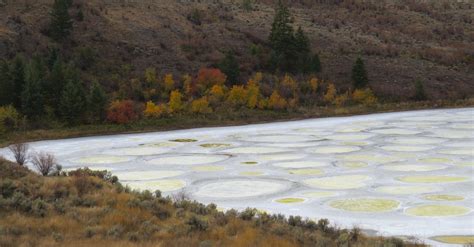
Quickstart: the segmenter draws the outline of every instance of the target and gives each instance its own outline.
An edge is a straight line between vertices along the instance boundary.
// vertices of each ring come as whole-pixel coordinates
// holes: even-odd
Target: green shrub
[[[46,216],[47,212],[47,206],[46,202],[41,199],[37,199],[33,201],[31,208],[31,213],[36,216],[41,217],[42,217]]]
[[[195,215],[193,215],[188,219],[189,220],[185,223],[190,226],[192,232],[193,231],[203,231],[207,230],[208,226],[208,222],[200,218]]]
[[[21,116],[20,115],[14,107],[10,106],[2,106],[4,107],[0,107],[0,135],[4,134],[8,131],[10,131],[14,130],[18,128],[21,120]]]

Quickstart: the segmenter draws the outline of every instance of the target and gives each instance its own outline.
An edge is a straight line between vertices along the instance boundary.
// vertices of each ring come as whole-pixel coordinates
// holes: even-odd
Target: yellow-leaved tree
[[[284,98],[275,90],[274,90],[268,101],[268,108],[276,110],[282,110],[286,108],[287,108],[288,104],[285,98]]]
[[[174,89],[175,85],[174,79],[172,74],[166,74],[163,81],[164,87],[165,92],[170,92]]]
[[[377,103],[377,99],[371,89],[367,88],[365,89],[357,89],[353,92],[352,97],[353,100],[357,103],[362,104],[368,106],[372,106],[376,104]]]
[[[260,89],[258,84],[255,80],[251,79],[247,82],[247,107],[251,109],[253,109],[257,107],[258,102],[260,94]]]
[[[169,102],[169,109],[170,113],[175,113],[180,112],[183,108],[184,105],[183,104],[182,100],[183,96],[182,95],[178,90],[175,90],[171,92]]]
[[[227,100],[227,102],[231,105],[235,107],[241,107],[246,105],[247,101],[247,91],[242,84],[241,86],[234,85],[230,91]]]
[[[281,82],[282,89],[284,90],[283,93],[285,97],[290,98],[294,98],[298,97],[297,92],[298,86],[295,80],[288,74],[286,74]]]
[[[332,83],[330,83],[327,88],[327,90],[324,96],[324,101],[328,103],[333,103],[337,93],[335,85]]]
[[[147,101],[146,106],[144,112],[144,116],[150,118],[158,118],[164,116],[167,112],[167,110],[166,105],[163,104],[157,105],[151,101]]]
[[[349,98],[349,94],[347,91],[346,93],[336,96],[333,102],[337,107],[341,107],[345,105]]]
[[[224,87],[221,85],[217,85],[217,84],[213,86],[212,87],[209,92],[209,101],[211,105],[216,106],[220,104],[223,100],[225,96]]]
[[[212,113],[213,109],[209,106],[209,102],[207,98],[206,97],[202,97],[202,98],[192,101],[191,106],[191,112],[196,113],[205,114]]]

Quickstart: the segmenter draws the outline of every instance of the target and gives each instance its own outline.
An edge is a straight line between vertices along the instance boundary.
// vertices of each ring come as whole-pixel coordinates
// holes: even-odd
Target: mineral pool
[[[94,170],[108,170],[118,177],[122,183],[139,190],[161,190],[164,195],[172,195],[183,190],[193,199],[206,203],[215,203],[224,210],[233,208],[241,210],[251,206],[263,212],[298,215],[312,219],[326,218],[339,227],[357,227],[386,236],[412,236],[435,246],[455,246],[474,242],[474,108],[403,112],[349,117],[317,119],[231,127],[193,129],[189,130],[81,138],[30,143],[33,152],[49,152],[54,154],[66,171],[83,167],[88,167]],[[7,149],[0,149],[0,155],[13,159]]]

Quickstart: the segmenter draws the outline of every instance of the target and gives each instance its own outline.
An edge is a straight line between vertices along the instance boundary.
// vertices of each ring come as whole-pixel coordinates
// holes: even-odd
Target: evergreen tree
[[[352,79],[354,84],[354,88],[359,89],[359,88],[363,88],[368,86],[368,77],[363,60],[359,57],[356,61],[353,67],[352,72]]]
[[[310,43],[309,40],[304,32],[300,26],[295,34],[295,48],[297,52],[304,56],[309,56],[310,51],[311,51],[310,47]]]
[[[68,37],[71,31],[72,27],[72,21],[68,11],[69,8],[73,1],[67,0],[54,0],[53,8],[50,14],[51,18],[50,28],[51,34],[53,39],[60,41]]]
[[[80,82],[76,82],[71,80],[69,80],[64,89],[61,95],[60,104],[59,106],[62,118],[70,124],[75,123],[78,121],[84,112],[86,106],[84,90]]]
[[[105,92],[101,86],[98,82],[94,82],[91,87],[87,102],[88,102],[88,111],[91,115],[91,118],[94,122],[101,121],[105,118],[105,110],[107,102],[107,97]]]
[[[3,106],[13,104],[14,97],[14,85],[12,80],[11,80],[8,62],[3,60],[0,60],[0,106]]]
[[[12,99],[13,97],[13,106],[17,109],[22,109],[22,93],[23,93],[26,82],[25,73],[26,72],[24,59],[21,55],[17,55],[12,62],[10,66],[10,76],[9,76],[13,84]]]
[[[309,72],[313,73],[317,73],[321,72],[322,68],[321,67],[320,59],[318,54],[314,54],[311,58],[310,60],[309,67]]]
[[[54,65],[59,58],[59,53],[58,49],[54,48],[50,48],[48,53],[47,60],[48,69],[51,71],[52,70]]]
[[[47,104],[55,110],[57,115],[59,112],[58,106],[60,102],[60,98],[64,87],[67,80],[65,77],[65,68],[64,64],[59,57],[54,63],[50,73],[47,81],[45,84],[45,95],[47,99],[45,103]]]
[[[293,29],[291,25],[292,21],[291,19],[289,10],[280,0],[276,12],[272,26],[270,35],[269,40],[274,53],[276,53],[272,55],[272,60],[271,62],[274,66],[282,68],[284,70],[289,70],[293,69],[295,65],[294,63],[297,56],[295,48],[295,40],[294,33]]]
[[[220,63],[218,67],[227,77],[227,82],[229,86],[231,86],[237,84],[239,79],[240,73],[240,68],[239,64],[234,55],[233,52],[227,52],[225,57]]]
[[[44,113],[44,103],[43,90],[42,85],[43,75],[41,70],[43,69],[38,60],[33,59],[28,66],[26,70],[26,83],[24,87],[22,94],[21,93],[22,111],[28,118],[36,119]]]

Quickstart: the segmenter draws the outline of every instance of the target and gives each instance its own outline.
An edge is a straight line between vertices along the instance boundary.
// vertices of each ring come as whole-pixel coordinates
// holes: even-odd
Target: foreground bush
[[[281,215],[272,215],[261,213],[254,209],[248,209],[242,212],[231,210],[224,212],[217,211],[215,204],[205,205],[188,199],[185,192],[173,197],[163,197],[159,191],[152,193],[148,191],[140,192],[133,191],[117,182],[117,178],[105,171],[92,171],[86,168],[52,177],[43,177],[29,171],[24,167],[0,159],[0,246],[170,246],[320,246],[422,246],[403,242],[399,240],[363,236],[359,229],[343,230],[330,226],[328,221],[323,219],[316,222],[296,216],[287,218]]]

